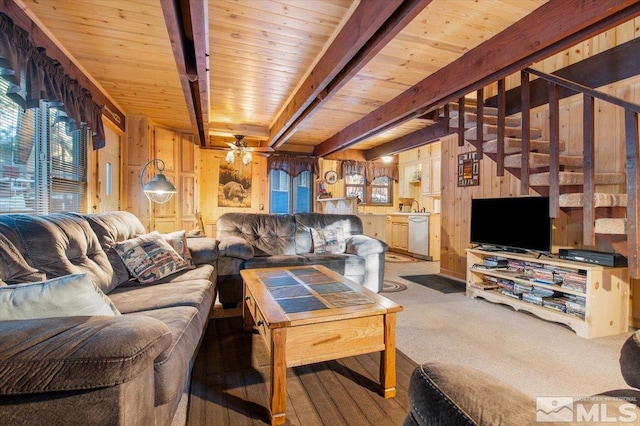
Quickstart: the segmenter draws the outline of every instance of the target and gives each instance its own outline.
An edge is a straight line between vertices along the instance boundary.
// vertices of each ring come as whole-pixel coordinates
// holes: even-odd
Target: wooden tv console
[[[482,251],[482,249],[467,249],[467,268],[466,291],[467,296],[473,298],[480,297],[492,302],[506,304],[517,310],[524,310],[546,320],[565,324],[575,331],[577,335],[587,338],[600,337],[629,331],[629,283],[627,267],[607,267],[549,257],[539,257],[533,254]],[[572,300],[570,306],[576,306],[575,300],[584,301],[584,307],[580,308],[581,312],[564,312],[556,307],[548,306],[552,298],[547,298],[544,306],[534,301],[525,301],[522,292],[511,293],[507,289],[510,284],[516,285],[520,291],[523,287],[532,289],[527,296],[530,300],[534,297],[533,288],[539,291],[553,291],[556,297]],[[488,268],[483,266],[486,257],[497,257],[508,260],[509,264],[508,268]],[[563,277],[584,277],[584,290],[577,286],[562,282]],[[554,277],[554,282],[548,283],[534,277],[539,272],[543,275],[550,272]],[[528,265],[527,271],[516,269],[521,265]]]

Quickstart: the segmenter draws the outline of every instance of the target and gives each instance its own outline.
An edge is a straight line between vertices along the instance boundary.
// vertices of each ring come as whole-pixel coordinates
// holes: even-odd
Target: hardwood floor
[[[242,332],[242,317],[211,319],[194,365],[187,419],[187,426],[198,426],[207,424],[238,425],[259,425],[268,423],[268,389],[269,371],[267,350],[259,335]],[[286,413],[288,425],[401,425],[409,409],[407,390],[410,376],[416,364],[402,353],[397,351],[397,397],[386,400],[378,394],[379,354],[375,353],[287,369],[287,390]]]

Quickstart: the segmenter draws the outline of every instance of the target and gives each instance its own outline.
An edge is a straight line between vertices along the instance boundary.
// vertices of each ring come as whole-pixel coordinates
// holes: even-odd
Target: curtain
[[[398,169],[397,164],[388,164],[370,161],[342,160],[340,168],[341,173],[340,177],[341,179],[348,175],[358,174],[364,176],[367,182],[371,182],[378,177],[388,177],[398,182]]]
[[[268,173],[272,170],[280,170],[286,172],[292,177],[297,177],[303,172],[308,171],[317,177],[319,170],[318,159],[310,157],[302,157],[287,155],[270,155],[267,160]]]
[[[38,107],[41,100],[48,101],[66,114],[65,120],[69,126],[70,130],[76,130],[85,124],[93,131],[93,148],[98,149],[105,146],[105,140],[103,124],[101,120],[103,107],[97,104],[93,99],[90,92],[66,74],[60,63],[48,57],[44,49],[36,47],[31,41],[27,32],[14,24],[12,20],[4,13],[0,13],[0,76],[10,83],[6,95],[24,109],[28,109]]]

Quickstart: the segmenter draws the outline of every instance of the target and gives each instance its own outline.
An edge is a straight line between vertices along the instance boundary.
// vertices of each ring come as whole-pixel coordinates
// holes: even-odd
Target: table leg
[[[271,330],[271,374],[270,399],[271,425],[280,425],[285,423],[286,419],[286,356],[285,352],[286,336],[286,328],[276,328]]]
[[[386,398],[393,398],[396,394],[396,355],[395,338],[396,316],[395,312],[384,315],[384,328],[385,350],[381,352],[380,361],[380,382],[382,395]]]
[[[252,331],[254,322],[253,314],[249,308],[248,298],[251,297],[248,292],[245,284],[243,282],[243,297],[242,301],[243,311],[243,328],[245,332]]]

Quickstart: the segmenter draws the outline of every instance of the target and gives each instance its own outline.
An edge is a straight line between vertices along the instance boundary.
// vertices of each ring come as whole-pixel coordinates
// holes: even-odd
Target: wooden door
[[[101,212],[115,211],[120,210],[120,206],[119,202],[120,196],[120,136],[113,130],[109,127],[105,125],[105,135],[106,143],[105,147],[97,151],[97,160],[98,188],[97,199],[98,201],[96,211]]]

